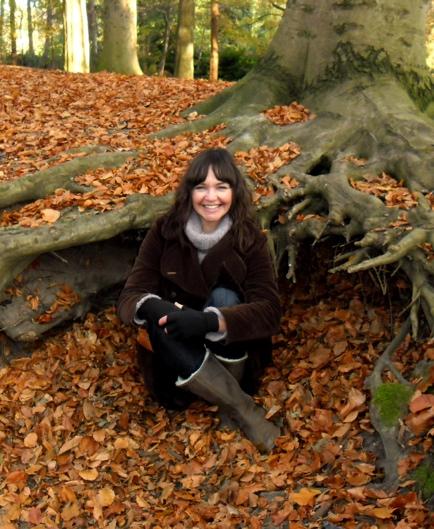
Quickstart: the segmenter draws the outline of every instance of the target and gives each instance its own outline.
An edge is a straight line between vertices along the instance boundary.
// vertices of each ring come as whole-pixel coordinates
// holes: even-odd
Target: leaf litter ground
[[[112,308],[98,314],[89,313],[83,322],[45,339],[29,358],[18,359],[0,370],[0,519],[2,528],[84,528],[235,527],[347,528],[416,529],[430,526],[429,511],[411,487],[411,471],[431,448],[433,430],[410,428],[419,408],[402,420],[402,437],[410,439],[411,451],[401,463],[402,487],[394,494],[381,490],[381,456],[369,418],[365,379],[394,334],[399,314],[364,277],[331,276],[319,277],[320,261],[294,287],[282,282],[282,300],[285,310],[281,332],[275,339],[274,364],[264,375],[258,399],[283,429],[276,448],[270,455],[261,455],[240,433],[220,428],[215,408],[199,401],[184,412],[168,412],[151,400],[143,386],[135,359],[136,332],[120,323]],[[1,67],[0,82],[3,98],[0,150],[3,157],[0,174],[7,181],[70,157],[61,153],[67,149],[95,143],[109,144],[113,149],[133,149],[146,143],[145,134],[171,123],[182,121],[178,110],[221,89],[224,85],[154,78],[130,78],[108,74],[84,76]],[[148,172],[140,183],[151,194],[166,184],[157,177],[168,160],[176,164],[176,155],[190,149],[184,163],[205,145],[199,136],[157,144],[165,156],[153,170],[156,185],[152,188]],[[410,369],[417,362],[434,358],[434,342],[417,346],[406,340],[396,355],[397,366],[414,382]],[[238,156],[251,173],[270,163],[270,151],[263,147]],[[292,116],[300,108],[299,121],[307,120],[308,112],[298,105],[273,110],[271,116]],[[126,185],[122,169],[113,176],[121,188]],[[295,146],[288,144],[279,153],[297,155]],[[51,208],[52,197],[38,208]],[[174,188],[176,178],[162,192]],[[37,208],[27,216],[34,219]],[[420,384],[420,394],[428,389]]]

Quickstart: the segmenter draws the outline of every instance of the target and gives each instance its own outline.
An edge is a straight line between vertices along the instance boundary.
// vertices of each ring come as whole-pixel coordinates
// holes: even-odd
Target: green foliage
[[[261,57],[253,53],[249,50],[232,47],[228,47],[220,53],[219,62],[219,78],[223,80],[234,81],[243,77],[259,61]],[[195,63],[195,77],[200,78],[205,78],[208,76],[209,68],[209,53],[204,53],[200,58],[196,58]]]
[[[427,460],[414,470],[412,474],[412,478],[416,481],[417,487],[421,492],[423,496],[426,500],[431,499],[434,495],[434,463],[432,459],[431,460],[427,458]]]
[[[413,392],[412,388],[402,384],[394,383],[385,383],[380,386],[375,393],[373,399],[374,404],[377,408],[381,419],[384,425],[390,427],[395,426],[398,422],[398,420],[406,414],[409,401]]]

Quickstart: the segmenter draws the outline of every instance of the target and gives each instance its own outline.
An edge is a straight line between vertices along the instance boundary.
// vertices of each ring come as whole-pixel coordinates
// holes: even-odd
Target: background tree
[[[99,65],[99,69],[130,75],[141,75],[142,71],[139,64],[137,54],[137,5],[136,0],[115,0],[111,1],[105,0],[104,4],[103,19],[103,37],[102,50]]]
[[[90,57],[91,70],[94,71],[97,63],[98,51],[98,21],[97,8],[95,0],[87,0],[87,11],[89,31]]]
[[[195,16],[195,4],[194,0],[179,0],[179,2],[177,36],[176,53],[175,70],[175,76],[180,78],[189,79],[194,79],[194,38]]]
[[[27,20],[28,42],[28,52],[31,57],[33,57],[35,53],[34,51],[33,34],[33,24],[32,9],[32,5],[31,0],[27,0]]]
[[[65,43],[65,70],[69,72],[85,73],[89,72],[89,42],[88,25],[86,4],[86,0],[65,0],[64,7],[64,21]]]
[[[12,64],[16,64],[17,60],[17,43],[16,20],[16,0],[9,0],[9,11],[10,31],[11,53],[11,60]]]
[[[3,57],[5,54],[4,31],[5,8],[5,0],[0,0],[0,61],[2,61]]]
[[[219,2],[216,0],[211,0],[211,43],[210,66],[210,72],[209,76],[210,80],[215,81],[218,79],[219,53],[218,31],[219,17]]]

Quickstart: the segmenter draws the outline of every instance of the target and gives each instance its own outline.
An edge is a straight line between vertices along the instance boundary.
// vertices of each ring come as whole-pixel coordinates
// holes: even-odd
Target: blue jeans
[[[237,293],[230,289],[223,287],[216,287],[211,293],[206,303],[204,308],[209,306],[213,306],[217,308],[222,307],[227,307],[236,305],[240,303],[240,299]]]
[[[228,307],[240,304],[241,301],[239,295],[234,291],[225,287],[216,287],[211,293],[206,303],[204,308],[211,306],[218,308]],[[245,351],[240,346],[240,344],[226,344],[224,342],[214,342],[210,340],[206,340],[206,345],[211,351],[213,353],[224,358],[233,359],[237,359],[241,358],[245,355]]]

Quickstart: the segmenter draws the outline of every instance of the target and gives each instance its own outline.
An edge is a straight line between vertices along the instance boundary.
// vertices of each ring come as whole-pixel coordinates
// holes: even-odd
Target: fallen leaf
[[[50,208],[46,208],[46,209],[41,210],[41,215],[44,221],[48,223],[54,223],[58,220],[60,216],[60,212],[56,210]]]
[[[96,480],[99,474],[97,470],[95,469],[92,469],[88,470],[83,470],[79,472],[80,477],[87,481],[92,481]]]
[[[25,437],[24,442],[24,446],[26,446],[28,448],[33,448],[37,445],[38,441],[38,436],[36,433],[32,432]]]

